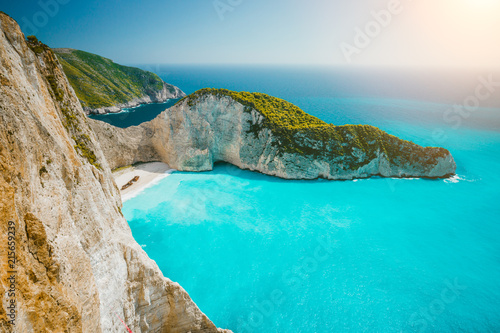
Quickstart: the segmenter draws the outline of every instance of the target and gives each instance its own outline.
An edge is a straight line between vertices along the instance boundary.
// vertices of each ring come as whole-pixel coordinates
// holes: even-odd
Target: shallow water
[[[205,313],[219,326],[248,332],[329,332],[333,331],[380,332],[421,331],[425,326],[429,332],[485,332],[499,330],[500,268],[500,198],[497,171],[499,166],[500,142],[497,136],[495,144],[472,144],[454,152],[460,166],[458,179],[430,181],[424,180],[373,179],[351,182],[307,181],[285,181],[223,165],[208,173],[174,173],[141,195],[126,202],[123,210],[138,241],[158,264],[166,276],[181,284]],[[474,142],[493,139],[475,132]],[[280,295],[279,302],[269,303],[276,294]],[[458,285],[448,291],[450,285]]]
[[[375,178],[353,181],[286,181],[218,163],[214,171],[205,173],[176,172],[124,204],[123,212],[130,224],[134,236],[167,277],[182,285],[201,309],[217,326],[243,332],[500,332],[500,176],[500,132],[465,125],[455,130],[442,121],[443,104],[384,98],[349,99],[289,96],[292,101],[326,121],[336,123],[370,123],[400,137],[423,145],[442,146],[452,151],[458,166],[456,178],[444,180],[398,179]],[[499,109],[483,109],[479,114],[496,117]],[[435,136],[438,128],[444,135]]]

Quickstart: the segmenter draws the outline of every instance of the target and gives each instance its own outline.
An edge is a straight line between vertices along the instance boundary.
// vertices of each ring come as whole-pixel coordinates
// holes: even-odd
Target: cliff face
[[[120,111],[124,108],[134,107],[141,104],[164,102],[169,99],[176,99],[186,96],[179,88],[164,82],[156,74],[133,67],[123,66],[115,63],[109,59],[83,51],[71,49],[53,49],[62,64],[63,69],[75,91],[86,113],[100,114]]]
[[[56,58],[50,49],[34,40],[27,44],[16,22],[6,15],[0,13],[0,156],[0,291],[2,298],[0,308],[0,332],[125,332],[123,321],[134,332],[220,332],[196,306],[185,291],[177,284],[163,277],[157,266],[134,240],[129,227],[121,212],[121,201],[119,193],[95,135],[89,126],[83,111]],[[16,272],[10,274],[8,242],[9,220],[15,225]],[[13,299],[16,306],[15,326],[11,326],[8,307]],[[13,274],[15,297],[5,292],[11,288]]]
[[[425,148],[397,138],[371,126],[335,126],[327,124],[305,113],[289,103],[260,94],[245,94],[249,99],[241,99],[237,93],[226,91],[204,90],[186,98],[151,121],[136,127],[120,129],[101,122],[90,121],[95,131],[112,168],[134,163],[156,160],[162,161],[179,170],[188,171],[200,171],[211,170],[215,162],[224,161],[244,169],[253,170],[287,179],[311,179],[320,178],[345,180],[380,175],[386,177],[426,177],[433,178],[446,177],[455,173],[456,165],[450,153],[444,148]],[[286,110],[263,112],[258,105],[261,100]],[[305,121],[312,125],[302,126],[299,121]]]

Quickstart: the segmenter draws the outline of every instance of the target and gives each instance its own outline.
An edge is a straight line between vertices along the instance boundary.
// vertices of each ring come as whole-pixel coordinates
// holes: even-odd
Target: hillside
[[[182,98],[185,94],[180,89],[163,81],[156,74],[136,68],[116,64],[112,60],[87,52],[71,49],[53,49],[63,67],[64,71],[84,109],[88,113],[100,113],[117,112],[124,108],[152,102],[162,102],[168,99]]]

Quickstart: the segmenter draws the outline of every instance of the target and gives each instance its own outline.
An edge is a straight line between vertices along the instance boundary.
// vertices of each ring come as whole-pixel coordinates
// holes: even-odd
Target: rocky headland
[[[235,92],[222,89],[203,89],[179,101],[175,106],[164,111],[156,118],[139,126],[122,129],[94,120],[89,121],[97,136],[109,163],[114,168],[140,162],[161,161],[178,170],[187,171],[211,171],[215,162],[228,162],[240,168],[288,179],[311,179],[322,178],[336,180],[347,180],[374,176],[444,178],[455,174],[456,165],[450,152],[444,148],[424,147],[398,138],[372,126],[366,125],[354,125],[334,126],[308,114],[292,104],[280,99],[258,93]]]

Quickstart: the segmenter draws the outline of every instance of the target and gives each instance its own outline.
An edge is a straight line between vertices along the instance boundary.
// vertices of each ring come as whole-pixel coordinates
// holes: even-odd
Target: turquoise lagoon
[[[364,123],[376,125],[390,133],[423,145],[442,146],[452,151],[458,166],[456,178],[442,180],[374,178],[354,181],[287,181],[217,163],[213,172],[199,173],[176,172],[124,203],[123,211],[137,240],[166,276],[182,285],[201,309],[217,326],[242,332],[500,332],[500,133],[498,129],[498,108],[481,109],[455,129],[441,119],[447,104],[385,97],[343,98],[337,97],[288,95],[285,89],[279,95],[292,101],[308,112],[332,123]]]

